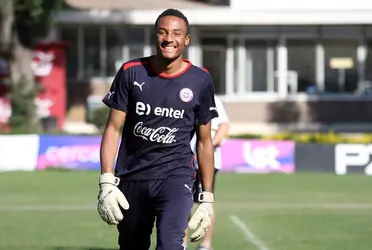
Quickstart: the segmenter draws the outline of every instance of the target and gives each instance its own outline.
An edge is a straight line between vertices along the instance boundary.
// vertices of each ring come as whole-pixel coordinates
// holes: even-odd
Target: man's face
[[[184,20],[180,18],[172,16],[166,16],[159,19],[156,29],[156,47],[158,55],[160,55],[164,58],[170,60],[174,60],[178,58],[183,52],[185,47],[189,45],[190,38],[187,32],[187,28],[186,24]]]

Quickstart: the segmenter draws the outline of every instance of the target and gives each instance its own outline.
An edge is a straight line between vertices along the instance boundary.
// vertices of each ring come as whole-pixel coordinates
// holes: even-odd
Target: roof
[[[152,24],[163,10],[170,8],[180,9],[188,18],[191,25],[214,25],[218,26],[227,25],[337,25],[349,25],[372,24],[372,4],[363,0],[355,0],[336,5],[331,1],[317,0],[313,0],[304,7],[303,2],[296,0],[280,0],[282,1],[268,0],[251,1],[245,0],[230,0],[231,6],[217,6],[190,0],[66,0],[69,5],[76,10],[63,10],[56,14],[55,18],[58,23],[65,24],[74,24],[79,23],[84,24],[93,23],[147,25]],[[285,6],[280,2],[285,1]]]
[[[182,9],[187,9],[208,8],[212,5],[204,3],[194,1],[184,0],[133,0],[135,1],[127,0],[104,0],[99,1],[95,0],[66,0],[66,3],[71,7],[78,9],[94,9],[101,10],[105,9],[116,10],[142,10],[165,9],[169,8]]]
[[[372,24],[372,10],[356,10],[334,11],[258,11],[235,10],[227,7],[214,7],[206,9],[182,9],[183,13],[187,16],[191,25],[341,25],[339,24],[349,25]],[[138,25],[152,25],[162,10],[139,9],[133,10],[113,11],[105,10],[60,11],[54,18],[60,24],[95,23],[118,24],[116,23]],[[172,1],[170,0],[155,0],[158,1]]]

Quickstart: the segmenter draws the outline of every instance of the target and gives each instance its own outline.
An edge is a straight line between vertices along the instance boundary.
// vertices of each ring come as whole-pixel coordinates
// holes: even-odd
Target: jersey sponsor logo
[[[175,134],[178,130],[178,128],[170,128],[165,126],[161,126],[157,128],[146,127],[143,122],[138,122],[134,127],[133,134],[138,137],[140,137],[147,141],[156,142],[158,143],[169,144],[176,142],[175,135]]]
[[[183,88],[183,90],[182,88],[179,94],[180,98],[183,102],[190,102],[193,98],[193,93],[191,89],[187,88]]]
[[[144,115],[150,115],[152,111],[155,116],[167,117],[172,118],[178,119],[182,119],[184,115],[184,110],[180,110],[172,108],[159,107],[155,107],[153,110],[150,104],[146,104],[142,102],[137,102],[136,105],[136,113],[141,116]]]

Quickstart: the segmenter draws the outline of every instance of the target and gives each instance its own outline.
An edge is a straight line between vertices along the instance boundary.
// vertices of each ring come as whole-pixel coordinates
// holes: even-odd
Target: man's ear
[[[186,35],[185,44],[185,46],[189,46],[190,42],[191,42],[191,38],[190,35]]]

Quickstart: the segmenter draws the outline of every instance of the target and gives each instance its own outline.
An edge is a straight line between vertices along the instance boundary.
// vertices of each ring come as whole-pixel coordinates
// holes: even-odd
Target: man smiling
[[[190,44],[188,19],[179,11],[174,9],[168,9],[159,16],[155,23],[154,33],[157,55],[125,62],[118,72],[109,92],[102,101],[111,108],[101,143],[101,174],[99,179],[100,189],[98,200],[98,212],[102,219],[110,225],[118,225],[120,250],[148,250],[150,246],[150,239],[155,218],[157,231],[157,250],[183,250],[183,240],[187,226],[194,231],[191,237],[191,241],[197,241],[204,237],[211,222],[214,198],[212,188],[214,173],[213,143],[211,137],[211,120],[218,116],[215,105],[213,83],[210,75],[183,58],[184,49]],[[188,222],[188,218],[193,202],[193,187],[195,180],[195,171],[193,167],[194,155],[190,147],[190,139],[196,134],[196,148],[200,175],[203,189],[198,198],[200,205]],[[121,128],[124,124],[119,152],[117,150]],[[116,154],[118,155],[115,168],[114,167]]]

